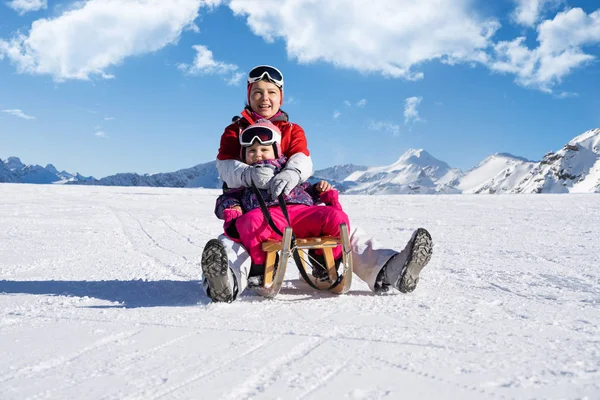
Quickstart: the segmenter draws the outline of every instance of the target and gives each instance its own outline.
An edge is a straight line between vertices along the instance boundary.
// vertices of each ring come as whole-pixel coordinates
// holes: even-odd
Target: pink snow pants
[[[340,231],[339,227],[341,223],[346,223],[350,229],[348,216],[345,212],[339,209],[329,206],[287,205],[291,226],[296,237],[301,238],[326,235],[339,236]],[[264,216],[261,209],[257,208],[242,215],[236,221],[236,226],[242,244],[248,252],[254,264],[264,264],[266,255],[261,246],[262,242],[271,239],[279,240],[282,238],[272,230]],[[288,224],[279,206],[274,206],[268,208],[274,223],[282,232]],[[342,250],[340,245],[333,249],[334,258],[340,258]]]

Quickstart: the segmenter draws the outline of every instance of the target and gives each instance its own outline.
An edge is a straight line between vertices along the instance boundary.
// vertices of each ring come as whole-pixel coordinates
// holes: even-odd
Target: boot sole
[[[419,228],[415,234],[410,256],[403,275],[397,287],[400,292],[407,293],[414,291],[419,281],[419,275],[422,270],[429,262],[431,258],[433,248],[433,244],[431,236],[427,230],[423,228]]]
[[[228,274],[228,259],[226,251],[223,244],[218,239],[211,239],[206,245],[203,252],[201,262],[202,269],[204,276],[207,280],[209,289],[209,297],[215,302],[229,302],[233,301],[233,288],[230,286]]]

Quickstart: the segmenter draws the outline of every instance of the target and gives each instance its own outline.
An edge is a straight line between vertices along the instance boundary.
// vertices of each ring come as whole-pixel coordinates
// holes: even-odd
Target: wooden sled
[[[267,254],[265,269],[262,285],[256,289],[260,295],[269,298],[275,297],[279,292],[282,286],[287,264],[290,254],[297,252],[294,258],[301,275],[310,286],[320,290],[327,290],[336,294],[343,294],[349,291],[351,286],[353,269],[350,243],[348,229],[346,224],[340,224],[340,237],[327,236],[296,239],[294,248],[292,245],[292,231],[289,226],[285,229],[282,241],[267,241],[262,244],[262,248]],[[342,245],[342,258],[337,267],[331,250],[339,245]],[[324,254],[318,260],[310,254],[312,250],[320,249]]]

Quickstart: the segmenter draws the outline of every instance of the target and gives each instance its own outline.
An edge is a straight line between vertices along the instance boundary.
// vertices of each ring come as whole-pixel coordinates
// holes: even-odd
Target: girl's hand
[[[332,189],[333,188],[331,184],[330,184],[326,181],[322,180],[315,184],[315,189],[320,193],[326,192]]]
[[[235,207],[228,208],[224,210],[223,211],[223,218],[225,222],[226,225],[230,224],[231,222],[242,215],[241,207],[237,206],[233,206]]]

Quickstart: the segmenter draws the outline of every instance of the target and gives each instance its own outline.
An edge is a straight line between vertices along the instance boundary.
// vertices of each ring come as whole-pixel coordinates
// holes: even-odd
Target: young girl
[[[266,256],[261,247],[262,243],[270,239],[280,239],[279,235],[275,233],[266,220],[260,205],[258,194],[262,197],[277,228],[282,231],[288,224],[279,203],[278,199],[272,199],[268,190],[242,187],[234,189],[230,189],[217,199],[215,210],[217,217],[225,221],[225,234],[233,240],[241,243],[250,255],[252,264],[248,276],[241,276],[244,282],[237,282],[238,278],[232,273],[219,268],[209,268],[212,263],[203,263],[203,270],[207,283],[209,296],[215,301],[232,301],[239,293],[241,287],[246,287],[248,277],[263,274]],[[294,187],[284,196],[290,223],[295,235],[300,238],[325,235],[338,236],[341,223],[349,224],[348,216],[344,213],[338,200],[338,193],[325,180],[313,185],[306,183]],[[281,154],[281,135],[279,129],[267,119],[260,119],[243,131],[239,137],[241,147],[240,158],[244,163],[259,168],[268,168],[273,170],[275,174],[286,167],[286,157]],[[340,259],[342,250],[340,245],[333,250],[334,259]],[[327,206],[317,206],[322,202]]]

